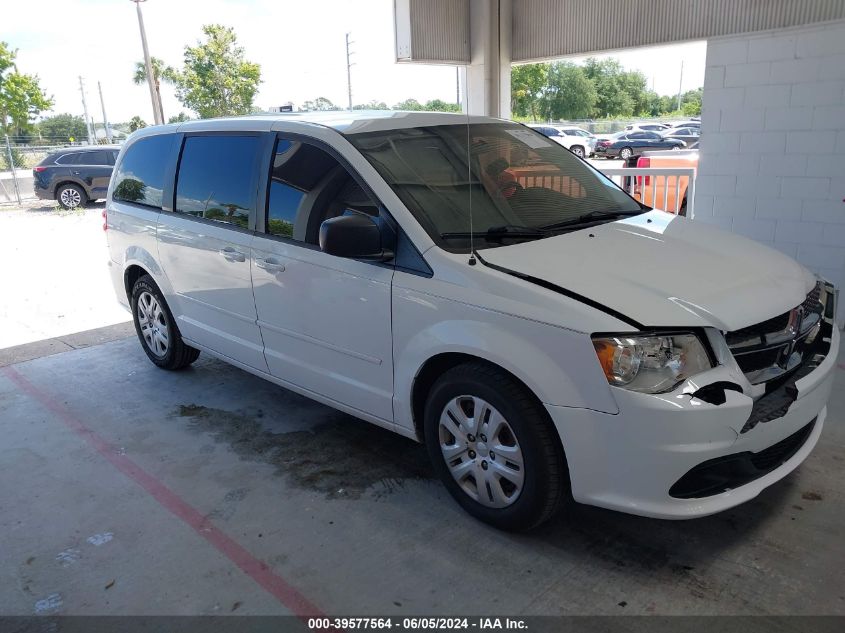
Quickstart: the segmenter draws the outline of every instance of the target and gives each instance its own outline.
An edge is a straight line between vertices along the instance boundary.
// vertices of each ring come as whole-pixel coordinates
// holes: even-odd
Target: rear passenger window
[[[91,152],[80,153],[77,164],[81,165],[100,166],[105,166],[113,164],[109,162],[109,152],[105,151],[89,151]]]
[[[56,163],[63,165],[70,165],[79,164],[80,153],[73,153],[71,154],[66,154],[57,158]]]
[[[169,159],[173,135],[157,135],[139,139],[128,148],[114,176],[113,199],[157,208],[161,208],[166,166]]]
[[[378,215],[378,207],[352,176],[333,156],[316,146],[298,141],[279,139],[275,151],[269,186],[266,229],[267,233],[313,244],[317,243],[320,224],[326,219],[350,213],[363,213],[374,216]]]
[[[175,211],[248,229],[250,211],[254,208],[257,180],[257,169],[260,141],[259,136],[207,135],[186,137],[177,176]]]

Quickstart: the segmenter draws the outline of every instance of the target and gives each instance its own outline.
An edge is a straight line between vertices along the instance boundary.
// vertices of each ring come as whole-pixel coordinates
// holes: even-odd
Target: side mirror
[[[350,215],[344,215],[326,220],[321,224],[319,234],[319,245],[323,252],[340,257],[378,261],[386,261],[394,258],[394,249],[392,244],[383,244],[383,232],[372,218],[363,214],[355,213]]]

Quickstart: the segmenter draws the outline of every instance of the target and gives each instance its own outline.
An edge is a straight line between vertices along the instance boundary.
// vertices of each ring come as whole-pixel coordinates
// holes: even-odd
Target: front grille
[[[819,282],[800,305],[787,312],[750,326],[726,333],[725,339],[740,368],[752,384],[767,382],[793,370],[802,364],[808,350],[805,342],[819,326],[824,310],[821,281]]]
[[[669,490],[670,497],[686,499],[708,497],[739,487],[760,478],[778,468],[794,456],[807,441],[817,419],[812,421],[791,435],[775,444],[757,453],[743,452],[708,460],[694,467],[679,479]]]

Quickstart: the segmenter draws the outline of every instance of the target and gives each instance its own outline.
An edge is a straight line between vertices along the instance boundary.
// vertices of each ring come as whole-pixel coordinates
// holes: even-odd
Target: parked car
[[[670,138],[665,138],[656,132],[641,130],[635,130],[630,132],[621,132],[607,140],[599,140],[595,147],[596,156],[603,156],[607,158],[613,158],[618,157],[625,160],[649,150],[680,150],[686,146],[683,141]]]
[[[659,123],[651,123],[645,122],[643,123],[638,123],[626,125],[625,131],[632,131],[641,130],[661,132],[670,128],[669,124]]]
[[[475,517],[504,529],[525,529],[547,520],[566,499],[652,517],[681,519],[711,514],[745,502],[796,468],[813,449],[824,426],[839,347],[834,288],[777,250],[709,225],[646,208],[562,147],[523,125],[484,117],[386,111],[309,113],[196,121],[142,129],[131,136],[119,155],[105,210],[110,272],[117,298],[132,314],[141,347],[155,366],[173,371],[191,365],[202,352],[330,406],[425,444],[437,474],[460,505]]]
[[[89,202],[105,198],[115,162],[120,146],[101,145],[86,147],[69,147],[50,154],[33,168],[33,189],[38,198],[58,201],[62,207],[68,209],[83,206]]]
[[[672,128],[679,128],[694,127],[701,128],[701,121],[698,119],[692,119],[690,120],[674,122],[671,125]]]
[[[638,175],[633,178],[632,195],[644,205],[682,216],[687,216],[687,193],[689,185],[689,176],[646,176]],[[632,166],[640,168],[690,168],[697,169],[699,154],[697,149],[674,152],[644,152],[641,156],[631,159],[628,163],[634,162]]]
[[[595,141],[588,132],[576,127],[568,127],[547,125],[529,124],[530,127],[568,149],[574,154],[580,158],[588,157],[594,153],[593,149],[595,145]]]
[[[689,126],[691,127],[679,127],[664,131],[661,135],[665,138],[671,138],[683,141],[686,145],[686,149],[697,149],[700,138],[700,127]]]

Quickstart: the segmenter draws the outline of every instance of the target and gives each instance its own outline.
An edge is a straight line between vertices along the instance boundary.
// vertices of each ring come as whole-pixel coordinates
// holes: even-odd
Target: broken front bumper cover
[[[771,417],[742,433],[761,398],[752,398],[753,388],[736,365],[723,364],[688,381],[669,393],[649,395],[613,388],[620,412],[614,415],[583,409],[547,406],[566,451],[574,497],[576,501],[651,517],[674,519],[694,518],[719,512],[749,500],[796,468],[814,448],[823,428],[839,350],[839,331],[831,326],[826,332],[827,354],[819,364],[808,365],[808,371],[794,374],[780,386],[794,395],[779,417]],[[683,498],[670,494],[670,489],[694,469],[714,460],[741,457],[750,459],[750,453],[763,468],[757,468],[752,477],[735,478],[713,483],[704,496]],[[694,396],[696,392],[716,382],[735,383],[742,390],[724,389],[724,400],[717,399],[715,404]]]

